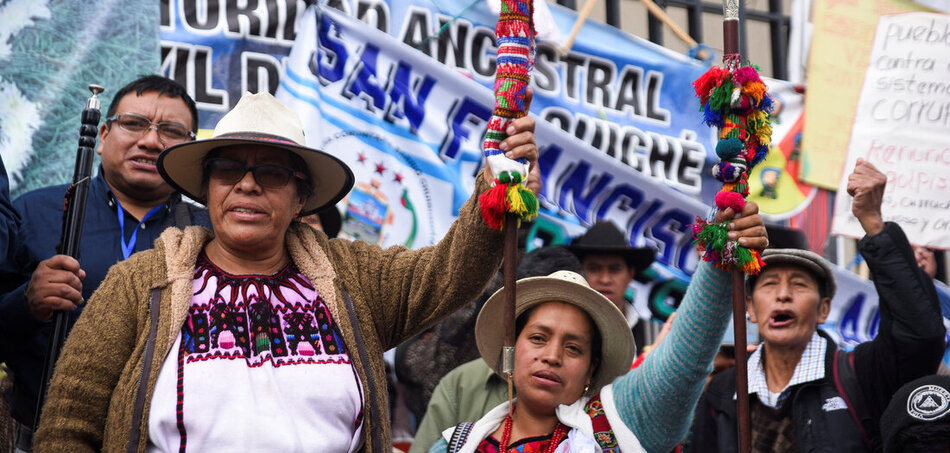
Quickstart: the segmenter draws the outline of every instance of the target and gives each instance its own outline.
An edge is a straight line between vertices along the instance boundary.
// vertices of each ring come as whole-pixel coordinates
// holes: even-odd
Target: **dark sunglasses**
[[[271,189],[279,189],[285,186],[295,177],[306,181],[306,176],[302,173],[281,165],[273,164],[264,164],[248,166],[241,162],[230,158],[216,157],[206,161],[204,166],[210,177],[226,184],[234,184],[240,181],[249,170],[257,184],[264,188]]]

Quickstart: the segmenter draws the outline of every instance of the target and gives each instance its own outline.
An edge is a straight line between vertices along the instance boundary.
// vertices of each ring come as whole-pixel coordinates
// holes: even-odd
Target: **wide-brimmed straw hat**
[[[573,240],[568,248],[583,261],[584,256],[591,253],[601,253],[618,255],[622,257],[630,268],[640,272],[648,268],[655,259],[656,249],[645,247],[632,247],[625,237],[622,231],[611,222],[602,220],[597,222],[581,236]]]
[[[327,153],[307,147],[302,124],[297,114],[282,104],[266,91],[258,94],[245,93],[234,108],[218,121],[211,139],[183,143],[167,149],[159,156],[157,163],[159,173],[175,189],[198,202],[205,203],[202,184],[203,160],[211,150],[226,146],[248,144],[283,149],[300,156],[306,163],[308,168],[299,170],[308,173],[314,190],[301,211],[300,216],[308,215],[335,204],[347,194],[354,184],[354,175],[344,162]]]
[[[635,344],[632,332],[623,315],[611,301],[590,287],[584,277],[571,271],[558,271],[544,277],[531,277],[516,281],[516,317],[535,306],[554,301],[572,304],[588,314],[599,331],[602,345],[599,366],[592,379],[587,394],[592,394],[630,369],[634,356]],[[479,313],[475,328],[476,342],[481,356],[496,373],[502,375],[501,353],[503,345],[504,329],[503,325],[505,288],[501,288],[488,299]]]

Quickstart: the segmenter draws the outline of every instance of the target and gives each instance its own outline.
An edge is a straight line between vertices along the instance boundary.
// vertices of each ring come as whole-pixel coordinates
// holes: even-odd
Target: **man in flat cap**
[[[912,248],[899,225],[883,221],[880,209],[887,177],[860,158],[848,181],[847,192],[853,197],[852,210],[867,234],[859,243],[860,253],[866,258],[880,301],[880,322],[876,338],[848,352],[839,349],[829,336],[817,328],[826,320],[837,285],[829,262],[809,251],[793,249],[768,249],[762,254],[766,265],[761,274],[747,279],[747,310],[751,321],[756,323],[763,342],[748,359],[752,451],[881,451],[880,418],[892,396],[905,383],[935,372],[943,354],[945,333],[934,284],[917,266]],[[714,376],[698,405],[691,444],[705,451],[729,452],[737,449],[735,368]]]

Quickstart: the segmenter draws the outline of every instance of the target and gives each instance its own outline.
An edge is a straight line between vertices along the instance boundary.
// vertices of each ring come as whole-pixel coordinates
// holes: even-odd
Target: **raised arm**
[[[355,300],[363,300],[368,306],[379,337],[385,349],[394,347],[403,340],[435,323],[477,296],[495,273],[501,260],[503,232],[490,229],[482,219],[477,196],[487,188],[492,180],[487,167],[478,176],[475,192],[460,210],[458,218],[438,244],[412,251],[404,247],[391,247],[385,250],[362,242],[331,241],[331,253],[337,257],[336,263],[349,263],[347,268],[336,268]],[[538,153],[534,135],[535,121],[532,117],[523,117],[513,122],[509,129],[509,137],[502,143],[507,156],[513,159],[527,158],[530,168],[526,186],[537,194],[541,184],[537,163]]]
[[[893,393],[906,382],[935,372],[944,351],[945,330],[933,281],[917,265],[913,250],[900,226],[882,220],[881,207],[887,177],[868,162],[859,159],[849,179],[847,189],[853,198],[852,210],[867,234],[859,243],[859,250],[869,266],[871,278],[879,295],[880,321],[877,336],[872,342],[859,345],[854,352],[856,375],[875,418],[880,416]]]
[[[730,274],[702,261],[693,276],[669,334],[645,360],[641,366],[614,381],[614,400],[622,420],[636,436],[647,451],[669,451],[684,438],[690,425],[694,409],[707,377],[712,370],[712,361],[720,345],[732,308],[732,292]],[[756,204],[749,202],[742,216],[735,219],[730,229],[730,236],[739,240],[740,244],[751,248],[762,249],[769,243]],[[731,209],[717,214],[717,220],[732,217]]]

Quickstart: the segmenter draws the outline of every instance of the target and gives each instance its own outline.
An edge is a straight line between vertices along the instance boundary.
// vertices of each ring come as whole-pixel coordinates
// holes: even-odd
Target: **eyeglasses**
[[[146,118],[139,115],[128,113],[123,114],[118,114],[107,118],[107,122],[116,122],[121,129],[131,134],[141,135],[146,133],[154,127],[158,134],[160,141],[166,144],[175,144],[194,139],[196,134],[180,123],[172,122],[163,122],[155,123]]]
[[[271,189],[280,189],[287,185],[293,177],[306,181],[305,175],[290,168],[274,164],[265,164],[250,166],[233,159],[219,157],[210,159],[205,164],[205,168],[210,177],[226,184],[235,184],[241,180],[248,171],[252,172],[253,177],[257,184],[264,188]]]

